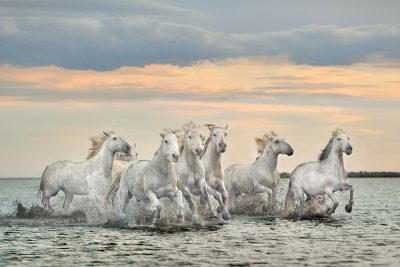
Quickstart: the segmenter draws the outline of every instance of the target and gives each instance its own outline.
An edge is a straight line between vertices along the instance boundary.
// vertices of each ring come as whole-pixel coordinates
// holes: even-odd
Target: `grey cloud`
[[[7,16],[19,16],[23,15],[28,16],[37,15],[44,16],[60,16],[103,15],[113,15],[124,16],[129,15],[152,16],[198,16],[202,17],[206,14],[198,11],[183,8],[155,1],[137,0],[71,0],[67,1],[63,0],[37,0],[33,1],[19,0],[1,0],[0,14]]]
[[[153,63],[187,65],[199,60],[221,59],[230,57],[287,55],[291,61],[300,64],[323,65],[345,65],[365,61],[371,56],[376,56],[398,60],[400,56],[400,25],[377,25],[342,28],[335,26],[324,26],[312,25],[286,31],[268,32],[257,34],[228,34],[208,30],[195,26],[161,21],[157,19],[129,16],[110,17],[72,17],[74,18],[59,17],[0,17],[0,64],[8,64],[24,66],[36,66],[55,65],[67,68],[82,69],[111,70],[126,65],[141,66]]]

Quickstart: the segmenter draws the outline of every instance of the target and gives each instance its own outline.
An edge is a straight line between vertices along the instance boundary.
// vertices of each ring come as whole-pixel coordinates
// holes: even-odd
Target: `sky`
[[[77,1],[43,0],[0,0],[0,147],[0,177],[39,177],[46,166],[58,160],[83,161],[90,145],[89,138],[106,130],[114,130],[131,143],[136,142],[140,159],[150,159],[160,143],[159,132],[165,128],[179,128],[190,119],[199,124],[212,123],[222,126],[229,124],[227,150],[223,157],[224,167],[236,163],[252,163],[257,155],[254,138],[272,129],[294,147],[294,156],[280,156],[277,170],[290,172],[300,163],[316,160],[319,153],[329,140],[333,129],[342,127],[351,139],[353,154],[345,157],[346,170],[399,171],[400,131],[400,2],[392,0],[304,1],[238,1],[232,0],[210,1],[81,0]],[[204,135],[209,131],[203,126]]]

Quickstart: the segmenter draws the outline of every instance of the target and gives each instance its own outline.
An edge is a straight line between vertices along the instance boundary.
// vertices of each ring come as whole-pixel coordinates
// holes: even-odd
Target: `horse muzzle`
[[[222,154],[223,153],[226,151],[226,144],[221,142],[220,144],[219,142],[219,150]]]
[[[353,150],[351,146],[348,146],[346,149],[345,153],[348,155],[351,155],[352,154],[352,150]]]
[[[173,153],[172,156],[172,161],[174,162],[178,162],[179,158],[179,154]]]
[[[291,148],[290,148],[287,154],[288,156],[292,156],[294,154],[294,150]]]
[[[195,151],[197,155],[197,156],[201,156],[201,155],[203,151],[204,150],[200,148],[196,148]]]
[[[124,153],[128,156],[132,156],[131,153],[131,146],[127,145],[129,146],[125,146],[123,150]]]

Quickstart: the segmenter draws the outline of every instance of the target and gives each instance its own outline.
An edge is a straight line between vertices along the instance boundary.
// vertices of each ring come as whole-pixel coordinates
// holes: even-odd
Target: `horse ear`
[[[164,133],[160,133],[161,138],[164,138],[165,136],[165,134]]]
[[[226,126],[224,128],[225,132],[228,128],[229,124],[226,124]]]
[[[214,127],[216,125],[212,124],[206,124],[203,126],[209,127],[207,128],[211,131]]]
[[[105,131],[103,131],[103,134],[108,137],[110,136],[110,133],[109,133]]]
[[[136,141],[133,146],[136,150]]]

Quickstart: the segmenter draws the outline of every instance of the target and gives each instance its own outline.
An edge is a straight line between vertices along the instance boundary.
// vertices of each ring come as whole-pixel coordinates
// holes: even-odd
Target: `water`
[[[15,210],[15,199],[28,206],[38,202],[36,195],[39,180],[0,180],[0,266],[37,265],[43,266],[64,265],[124,265],[128,264],[145,265],[219,265],[242,266],[261,264],[270,264],[274,266],[300,265],[353,266],[377,265],[398,267],[400,259],[400,179],[374,179],[351,179],[350,183],[355,187],[355,203],[352,214],[347,214],[343,211],[349,194],[339,194],[340,205],[336,213],[329,219],[301,220],[275,218],[240,216],[234,216],[228,224],[212,228],[177,228],[171,227],[169,232],[150,228],[128,229],[86,223],[74,217],[57,216],[55,218],[19,219],[12,215]],[[76,198],[75,207],[87,203],[85,199]],[[54,203],[57,210],[61,209],[61,197]],[[287,180],[283,180],[283,186],[287,186]]]

